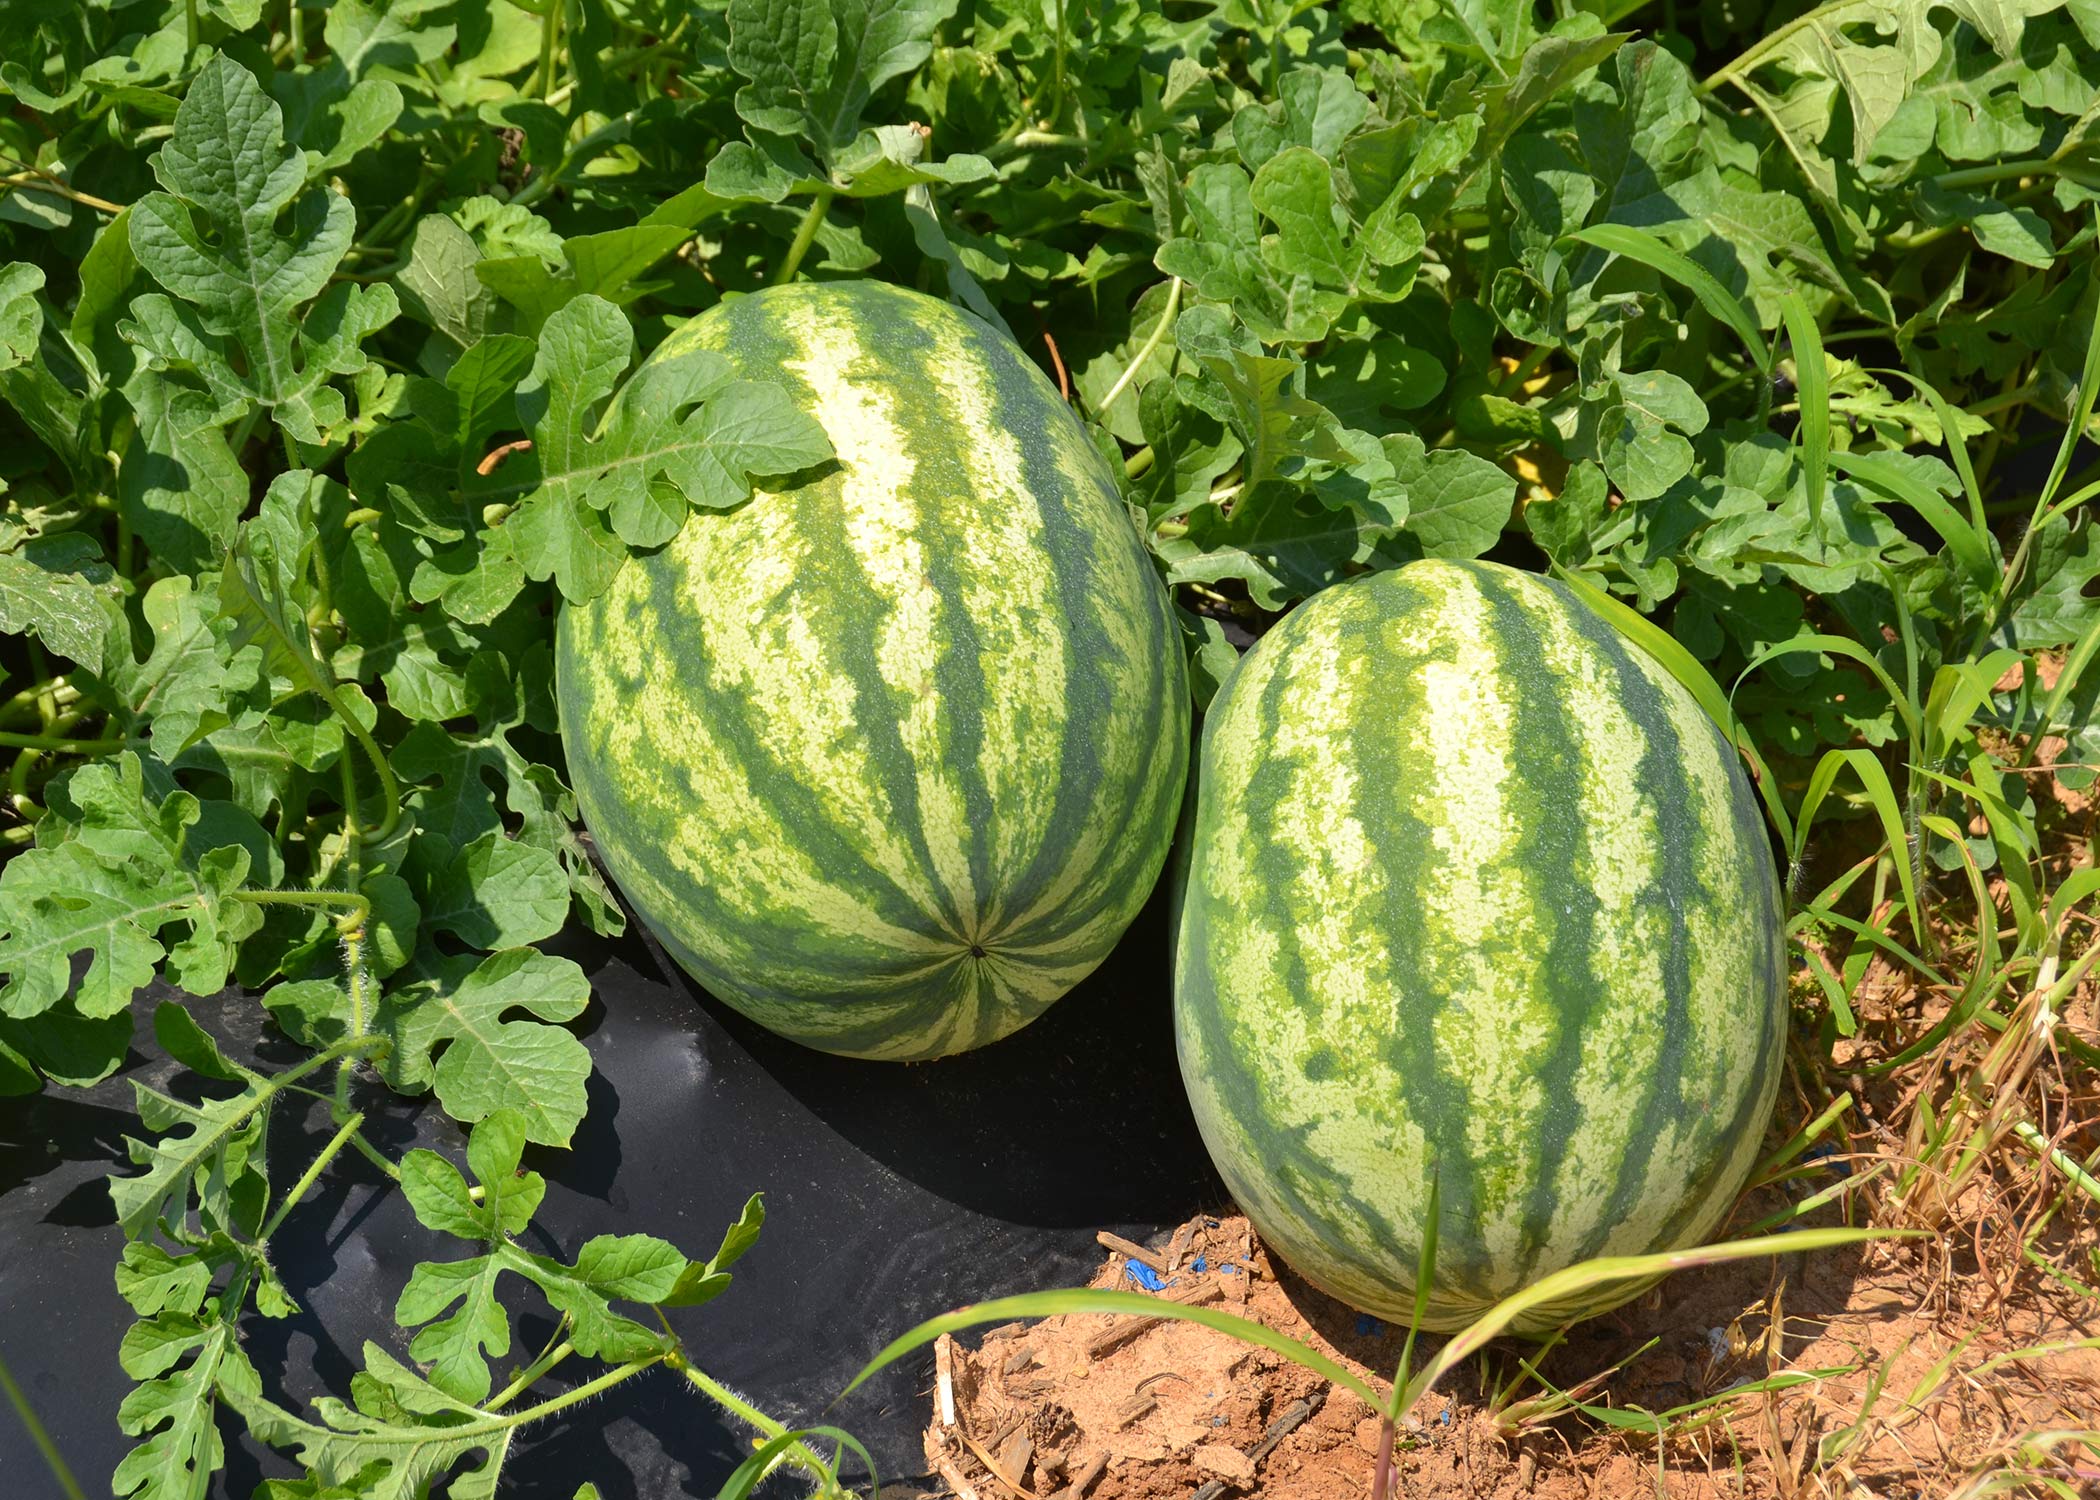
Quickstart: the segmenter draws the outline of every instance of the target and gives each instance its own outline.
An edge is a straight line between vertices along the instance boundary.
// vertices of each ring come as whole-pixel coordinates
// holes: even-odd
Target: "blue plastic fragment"
[[[1196,1272],[1201,1273],[1208,1270],[1207,1258],[1199,1255],[1191,1261],[1191,1268]]]
[[[1824,1162],[1830,1172],[1840,1177],[1848,1177],[1853,1174],[1851,1164],[1842,1158],[1838,1146],[1833,1143],[1825,1142],[1811,1147],[1804,1155],[1804,1162]]]
[[[1161,1291],[1170,1284],[1169,1280],[1163,1277],[1141,1262],[1133,1260],[1126,1262],[1126,1274],[1146,1290],[1154,1292]]]
[[[1359,1313],[1356,1320],[1356,1333],[1360,1336],[1378,1337],[1383,1335],[1384,1325],[1377,1317]]]
[[[1452,1411],[1447,1407],[1441,1414],[1441,1424],[1449,1426],[1452,1420]]]

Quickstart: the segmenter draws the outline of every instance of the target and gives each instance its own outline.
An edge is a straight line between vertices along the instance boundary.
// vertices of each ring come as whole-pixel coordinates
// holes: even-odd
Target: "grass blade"
[[[1977,535],[1988,535],[1989,529],[1982,492],[1959,422],[1960,414],[1929,381],[1907,369],[1872,368],[1869,372],[1884,377],[1895,376],[1905,379],[1926,399],[1941,427],[1944,441],[1970,506],[1970,522]]]
[[[841,1399],[888,1365],[948,1333],[983,1324],[1078,1313],[1105,1313],[1168,1318],[1200,1324],[1277,1354],[1360,1396],[1372,1410],[1385,1410],[1387,1398],[1335,1360],[1265,1325],[1219,1310],[1181,1304],[1145,1294],[1103,1289],[1067,1289],[1021,1294],[977,1304],[924,1321],[880,1350],[841,1392]]]
[[[1986,530],[1973,526],[1949,501],[1892,461],[1887,454],[1832,452],[1826,455],[1826,463],[1882,494],[1911,506],[1942,538],[1957,563],[1990,601],[2003,580],[1991,556]]]
[[[1738,676],[1735,686],[1738,690],[1743,680],[1760,667],[1783,656],[1812,652],[1819,654],[1826,652],[1848,658],[1866,667],[1889,695],[1896,710],[1904,721],[1908,738],[1922,749],[1923,723],[1915,705],[1876,656],[1859,643],[1847,637],[1818,633],[1797,637],[1764,649],[1755,655]]]
[[[2062,438],[2049,475],[2036,506],[2036,517],[2046,511],[2061,485],[2068,470],[2072,456],[2094,413],[2096,400],[2100,400],[2100,299],[2096,299],[2094,320],[2090,330],[2076,402]]]
[[[870,1479],[870,1495],[880,1495],[882,1491],[875,1461],[866,1448],[851,1434],[837,1427],[821,1425],[785,1431],[771,1438],[751,1453],[732,1475],[718,1494],[717,1500],[743,1500],[768,1476],[779,1459],[809,1438],[829,1439],[852,1451],[866,1468]]]
[[[1691,1249],[1637,1256],[1605,1257],[1581,1263],[1548,1276],[1497,1304],[1487,1314],[1450,1340],[1412,1386],[1401,1409],[1406,1410],[1444,1376],[1532,1309],[1605,1286],[1655,1279],[1680,1269],[1854,1245],[1885,1238],[1922,1237],[1927,1231],[1833,1228],[1800,1231]]]
[[[1855,748],[1830,750],[1817,762],[1799,809],[1797,829],[1799,841],[1790,852],[1796,864],[1803,858],[1807,835],[1817,811],[1841,772],[1850,768],[1859,780],[1883,828],[1895,866],[1914,936],[1921,935],[1923,930],[1906,820],[1885,768],[1869,750]]]
[[[2100,647],[2100,615],[2096,615],[2067,654],[2062,664],[2056,685],[2051,691],[2033,732],[2028,736],[2015,765],[2020,768],[2030,765],[2042,739],[2047,736],[2050,726],[2054,724],[2084,671]]]
[[[1781,297],[1782,313],[1796,367],[1798,426],[1808,503],[1814,534],[1819,544],[1823,539],[1829,441],[1829,386],[1823,344],[1817,324],[1798,291],[1789,291]]]
[[[1668,245],[1651,231],[1625,224],[1603,223],[1575,231],[1566,237],[1650,267],[1682,284],[1715,319],[1731,328],[1741,339],[1762,372],[1769,374],[1773,357],[1773,348],[1741,301],[1701,265]]]

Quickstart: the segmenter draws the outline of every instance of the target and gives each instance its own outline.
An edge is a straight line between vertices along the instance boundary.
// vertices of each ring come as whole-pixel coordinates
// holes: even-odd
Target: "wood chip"
[[[1036,1500],[1033,1496],[1021,1486],[1017,1477],[1011,1476],[1002,1470],[1001,1465],[991,1452],[958,1426],[957,1432],[964,1443],[999,1487],[1018,1500]]]
[[[1099,1231],[1096,1236],[1097,1242],[1107,1248],[1139,1262],[1162,1274],[1168,1273],[1168,1261],[1160,1255],[1125,1238],[1107,1231]]]
[[[936,1340],[935,1347],[937,1406],[942,1424],[947,1427],[954,1427],[957,1421],[954,1392],[953,1371],[955,1346],[952,1336],[944,1334]]]
[[[998,1453],[999,1469],[1002,1476],[1010,1476],[1017,1488],[1024,1485],[1034,1447],[1033,1440],[1023,1426],[1017,1426],[1000,1445]]]
[[[1199,1221],[1191,1220],[1178,1228],[1170,1240],[1165,1257],[1169,1274],[1176,1273],[1190,1256]]]
[[[1114,1413],[1113,1421],[1119,1429],[1128,1427],[1155,1409],[1158,1404],[1155,1398],[1149,1395],[1140,1395],[1127,1402]]]
[[[1209,1480],[1191,1494],[1190,1500],[1217,1500],[1226,1493],[1227,1486],[1223,1480]]]
[[[1002,1374],[1012,1376],[1039,1363],[1032,1349],[1024,1347],[1009,1357],[1002,1367]]]
[[[1130,1340],[1165,1321],[1161,1316],[1137,1315],[1124,1318],[1089,1342],[1085,1351],[1089,1360],[1098,1360]],[[1215,1279],[1207,1279],[1180,1295],[1162,1296],[1159,1300],[1185,1306],[1201,1305],[1219,1299],[1223,1292]]]
[[[1055,1500],[1080,1500],[1086,1491],[1104,1471],[1108,1462],[1108,1455],[1105,1451],[1097,1454],[1087,1462],[1064,1488],[1057,1493]]]

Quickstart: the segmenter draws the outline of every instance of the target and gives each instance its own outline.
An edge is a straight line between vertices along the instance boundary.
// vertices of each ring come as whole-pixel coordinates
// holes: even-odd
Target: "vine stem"
[[[0,185],[10,189],[45,193],[79,203],[107,214],[114,215],[122,213],[124,206],[98,196],[80,191],[46,174],[30,171],[0,177]]]
[[[0,730],[0,746],[37,751],[62,751],[86,755],[110,754],[125,748],[131,742],[124,738],[109,738],[90,740],[69,739],[61,735],[20,733]]]
[[[449,1430],[446,1437],[453,1439],[476,1436],[483,1432],[526,1425],[591,1398],[609,1388],[666,1360],[670,1356],[657,1354],[624,1364],[516,1415],[490,1424],[470,1424]]]
[[[257,1239],[265,1242],[273,1235],[283,1220],[313,1185],[328,1165],[350,1141],[365,1119],[361,1111],[350,1116],[321,1150],[306,1170],[287,1192],[277,1209],[261,1229]]]
[[[534,94],[544,102],[552,87],[553,59],[560,26],[562,0],[549,0],[543,18],[540,52],[535,78]]]
[[[779,268],[771,279],[771,284],[782,284],[792,281],[828,211],[835,194],[833,189],[827,186],[817,189]]]
[[[1137,371],[1157,348],[1178,311],[1183,285],[1182,279],[1177,276],[1171,280],[1166,304],[1155,327],[1145,343],[1120,375],[1100,404],[1098,411],[1105,414],[1132,381]]]
[[[708,1399],[771,1439],[776,1439],[786,1434],[787,1428],[690,1363],[680,1351],[666,1356],[667,1362]],[[830,1467],[803,1443],[796,1442],[786,1452],[813,1473],[829,1481],[833,1476]],[[662,1313],[658,1308],[659,1322],[664,1321]]]
[[[2056,163],[2048,158],[2029,158],[1957,170],[1939,174],[1930,180],[1941,189],[1953,189],[1986,185],[2030,175],[2056,174]]]
[[[353,922],[360,927],[369,919],[370,905],[368,898],[354,891],[306,891],[263,889],[238,889],[230,893],[232,899],[258,904],[275,904],[338,907],[354,912]]]
[[[573,1344],[565,1338],[545,1350],[498,1394],[484,1404],[484,1410],[496,1411],[509,1404],[514,1398],[574,1352]],[[568,1323],[565,1315],[562,1326]]]

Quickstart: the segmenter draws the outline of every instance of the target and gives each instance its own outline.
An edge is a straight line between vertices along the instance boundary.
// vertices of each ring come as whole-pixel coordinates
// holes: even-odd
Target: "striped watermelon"
[[[1781,899],[1754,795],[1725,740],[1682,687],[1555,583],[1495,564],[1426,561],[1331,588],[1290,615],[1245,658],[1206,722],[1192,862],[1181,915],[1176,992],[1179,1059],[1199,1126],[1222,1175],[1269,1244],[1310,1281],[1362,1310],[1407,1319],[1433,1170],[1441,1185],[1439,1241],[1427,1328],[1456,1329],[1539,1277],[1588,1257],[1684,1246],[1712,1233],[1744,1184],[1775,1099],[1786,1019]],[[1534,1333],[1613,1306],[1640,1288],[1541,1309],[1518,1327]]]
[[[584,817],[620,887],[663,944],[710,991],[769,1028],[823,1050],[870,1058],[927,1059],[986,1044],[1031,1021],[1106,956],[1151,891],[1169,847],[1188,760],[1189,693],[1164,591],[1103,462],[1055,388],[1006,338],[945,302],[876,282],[790,284],[724,303],[670,336],[655,358],[704,347],[727,355],[738,377],[782,382],[827,431],[838,462],[731,512],[696,514],[668,547],[629,560],[606,595],[561,611],[557,666],[563,740]]]

